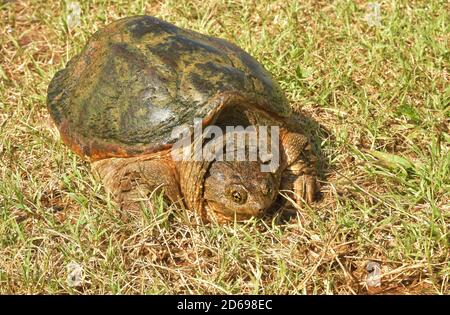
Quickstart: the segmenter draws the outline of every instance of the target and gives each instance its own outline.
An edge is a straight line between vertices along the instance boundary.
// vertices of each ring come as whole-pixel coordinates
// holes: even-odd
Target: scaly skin
[[[184,162],[174,161],[168,151],[138,157],[126,158],[111,158],[93,162],[93,168],[100,176],[105,186],[114,196],[123,210],[135,211],[140,208],[140,202],[147,199],[150,194],[162,189],[169,202],[177,203],[194,210],[206,221],[216,221],[220,223],[224,223],[236,220],[240,221],[263,215],[273,204],[280,190],[291,190],[294,194],[293,199],[301,207],[306,203],[314,202],[319,187],[316,178],[315,157],[305,136],[282,128],[280,141],[281,151],[281,161],[280,166],[274,173],[260,172],[260,162],[241,161],[227,162],[223,161],[203,162]],[[230,188],[237,187],[247,195],[244,203],[236,203],[230,195]]]
[[[297,204],[313,201],[316,192],[314,159],[299,123],[291,119],[292,110],[279,86],[267,70],[245,51],[227,41],[184,29],[150,16],[137,16],[121,19],[112,23],[94,34],[79,55],[75,56],[64,69],[55,74],[48,88],[47,103],[49,111],[65,143],[76,153],[92,162],[93,170],[100,176],[106,187],[115,197],[123,209],[139,209],[140,200],[145,199],[156,189],[162,189],[169,201],[181,203],[197,212],[207,220],[227,221],[259,215],[272,205],[280,189],[294,190]],[[259,162],[208,162],[174,161],[171,154],[176,138],[172,133],[179,125],[192,125],[195,118],[200,118],[204,127],[214,124],[222,128],[226,126],[277,126],[281,128],[281,165],[271,174],[260,172]],[[245,201],[233,202],[244,196]]]

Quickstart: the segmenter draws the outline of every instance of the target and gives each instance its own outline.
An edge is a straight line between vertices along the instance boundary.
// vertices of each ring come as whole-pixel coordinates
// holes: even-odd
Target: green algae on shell
[[[290,109],[282,92],[271,76],[254,58],[238,47],[222,39],[211,37],[184,29],[150,16],[138,16],[120,19],[95,33],[82,51],[67,64],[66,68],[56,73],[49,86],[47,100],[49,111],[60,131],[64,141],[78,154],[96,160],[108,157],[124,157],[153,152],[171,147],[175,140],[172,136],[172,130],[177,126],[193,124],[194,118],[203,118],[206,124],[213,122],[216,115],[230,104],[244,103],[262,109],[272,115],[283,117],[289,116]]]

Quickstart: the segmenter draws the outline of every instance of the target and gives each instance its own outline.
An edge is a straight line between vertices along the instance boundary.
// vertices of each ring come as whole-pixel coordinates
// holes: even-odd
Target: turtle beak
[[[232,222],[235,220],[238,222],[242,222],[250,219],[254,217],[260,217],[264,215],[268,207],[259,207],[245,208],[245,210],[237,212],[233,209],[229,209],[215,202],[208,202],[205,208],[209,216],[213,216],[218,223]]]

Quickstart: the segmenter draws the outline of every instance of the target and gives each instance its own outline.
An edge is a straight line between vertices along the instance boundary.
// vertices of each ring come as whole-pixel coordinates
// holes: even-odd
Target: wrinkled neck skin
[[[271,173],[260,171],[260,162],[236,161],[232,162],[220,161],[214,161],[209,163],[201,162],[182,162],[177,164],[180,180],[180,187],[187,207],[196,211],[205,221],[223,223],[235,221],[244,221],[254,217],[261,217],[274,202],[277,196],[280,184],[280,172]],[[234,200],[233,193],[238,193],[244,200],[238,203]]]
[[[178,174],[180,191],[184,197],[184,202],[187,208],[197,212],[204,221],[209,221],[203,199],[204,181],[210,166],[211,162],[204,160],[194,161],[193,153],[180,159],[183,155],[183,149],[176,149],[172,148],[172,158],[177,157],[174,161],[175,166]],[[190,147],[191,152],[194,152],[195,141]]]
[[[249,161],[247,154],[245,161],[209,160],[194,161],[187,158],[181,161],[175,162],[178,172],[180,187],[187,207],[196,211],[205,221],[223,223],[233,221],[244,221],[254,217],[262,216],[274,202],[277,196],[280,184],[281,166],[271,172],[264,172],[261,167],[262,162],[259,158],[255,161]],[[222,138],[217,136],[217,141],[221,143],[226,134]],[[190,148],[193,150],[195,143]]]
[[[261,171],[261,160],[251,161],[232,161],[208,160],[202,159],[195,161],[193,157],[195,146],[203,148],[212,142],[223,143],[228,135],[226,129],[227,125],[240,126],[279,126],[282,130],[283,121],[253,106],[246,105],[242,98],[243,103],[235,102],[225,106],[217,106],[218,110],[203,121],[204,132],[207,126],[217,126],[223,131],[221,136],[212,136],[207,139],[195,139],[191,129],[190,140],[191,155],[175,162],[179,177],[180,189],[183,195],[187,207],[196,211],[207,221],[216,221],[220,223],[235,220],[240,221],[262,215],[273,203],[278,193],[280,182],[281,165],[270,173]],[[236,194],[245,195],[245,201],[238,202],[234,199]],[[180,150],[172,149],[178,156],[182,155]]]

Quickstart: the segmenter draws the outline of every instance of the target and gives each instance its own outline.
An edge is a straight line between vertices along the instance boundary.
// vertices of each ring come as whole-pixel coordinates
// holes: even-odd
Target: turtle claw
[[[295,180],[293,189],[295,201],[298,206],[302,207],[306,204],[310,204],[314,202],[316,198],[318,190],[318,184],[315,176],[311,175],[301,175]]]

